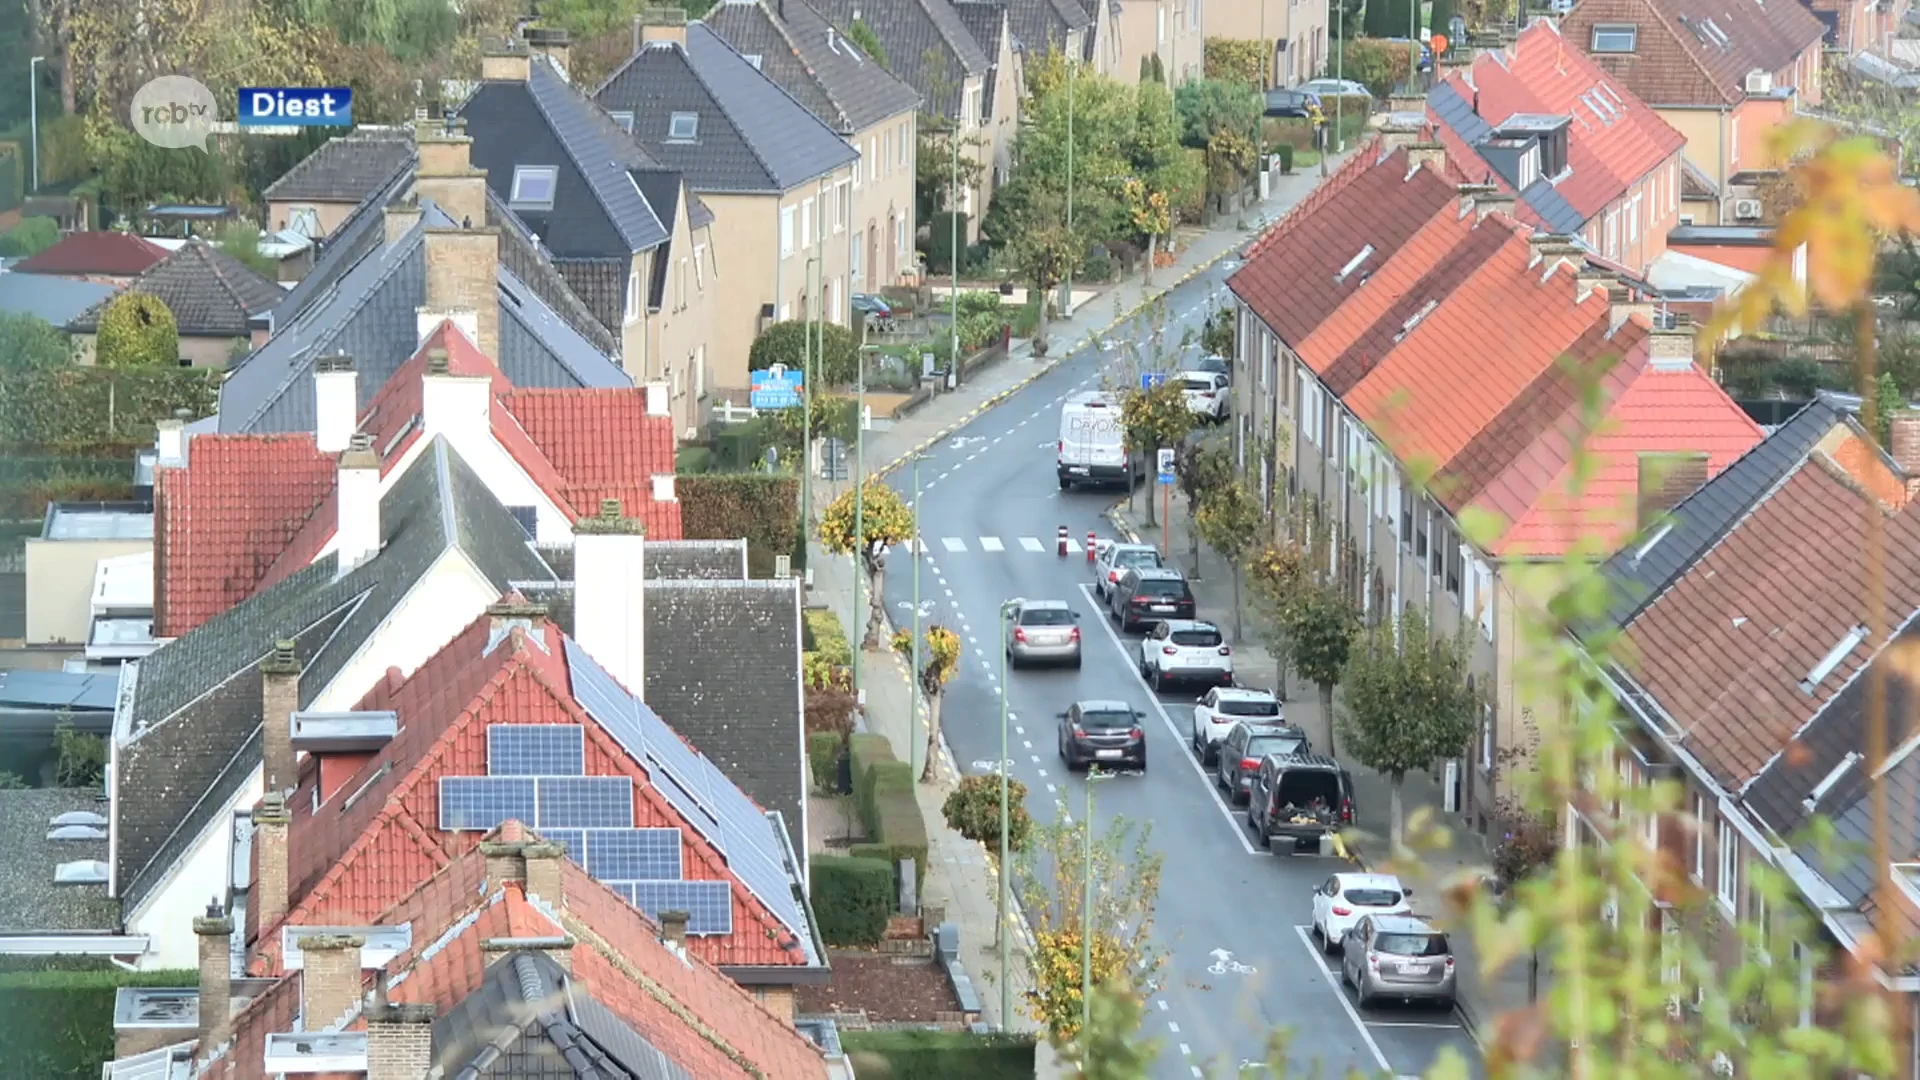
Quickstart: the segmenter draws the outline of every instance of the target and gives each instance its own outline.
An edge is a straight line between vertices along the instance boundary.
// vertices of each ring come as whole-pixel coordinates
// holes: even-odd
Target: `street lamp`
[[[802,383],[803,423],[801,543],[805,544],[807,532],[811,524],[811,482],[814,470],[813,459],[813,436],[811,399],[815,389],[814,354],[810,327],[803,335],[803,378]],[[814,256],[807,259],[806,275],[811,295],[813,278],[820,268],[819,256]]]
[[[1089,765],[1086,780],[1086,804],[1083,822],[1084,834],[1084,891],[1082,921],[1082,1021],[1080,1032],[1083,1043],[1083,1065],[1090,1065],[1091,1043],[1088,1030],[1090,1025],[1091,967],[1094,933],[1094,862],[1093,858],[1094,804],[1094,785],[1112,775],[1101,771],[1097,765]]]
[[[1022,602],[1017,598],[1002,602],[1000,609],[1002,652],[1000,687],[1001,748],[998,766],[1000,777],[1000,853],[997,932],[1000,949],[1000,1015],[1002,1031],[1010,1030],[1011,995],[1009,915],[1010,899],[1010,763],[1009,740],[1008,669],[1010,618]]]
[[[30,131],[32,174],[31,179],[31,192],[37,194],[39,181],[37,119],[37,67],[46,59],[41,56],[34,56],[30,58],[29,71],[30,95]]]
[[[921,491],[919,470],[925,454],[915,454],[911,460],[913,493],[910,553],[913,559],[912,580],[912,619],[909,734],[909,757],[910,773],[916,777],[920,774],[917,759],[919,742],[918,733],[921,658],[922,616],[920,586],[921,549],[918,511]]]
[[[856,562],[855,572],[855,620],[871,618],[863,607],[865,563],[873,548],[864,534],[863,488],[864,484],[864,376],[868,353],[879,348],[863,344],[858,351],[856,378],[856,445],[854,478]],[[864,708],[865,700],[861,677],[861,658],[866,642],[866,629],[862,626],[860,641],[852,651],[852,671],[857,703]]]
[[[1066,225],[1069,242],[1073,239],[1074,194],[1074,144],[1075,88],[1078,58],[1070,56],[1067,60],[1068,70],[1067,95],[1066,220]],[[1072,314],[1072,260],[1068,259],[1063,277],[1064,291],[1061,298],[1062,315],[1070,318]],[[1043,295],[1038,301],[1044,305],[1046,299]]]
[[[950,349],[949,360],[952,385],[956,388],[961,384],[962,370],[958,339],[958,326],[959,266],[960,256],[958,222],[959,143],[965,111],[964,103],[966,99],[964,90],[961,101],[957,106],[954,126],[950,135],[951,168],[949,202],[950,244],[949,254],[951,281],[950,302]]]

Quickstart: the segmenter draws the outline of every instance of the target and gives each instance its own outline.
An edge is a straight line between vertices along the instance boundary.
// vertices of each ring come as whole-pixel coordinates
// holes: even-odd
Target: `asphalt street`
[[[1420,1074],[1449,1046],[1467,1057],[1473,1076],[1483,1075],[1478,1051],[1454,1015],[1389,1007],[1362,1013],[1305,937],[1312,890],[1349,864],[1315,855],[1273,857],[1256,848],[1238,810],[1231,810],[1187,746],[1195,688],[1154,695],[1137,675],[1138,636],[1121,636],[1094,599],[1083,545],[1089,531],[1111,536],[1104,513],[1124,491],[1058,490],[1053,461],[1061,401],[1073,391],[1097,387],[1117,351],[1084,346],[1053,370],[928,451],[919,468],[921,549],[901,545],[890,555],[885,593],[895,625],[910,624],[916,560],[923,619],[957,630],[966,652],[943,709],[947,741],[964,772],[991,773],[1000,757],[1001,602],[1016,597],[1064,599],[1082,613],[1083,667],[1012,672],[1007,682],[1011,774],[1028,785],[1030,811],[1043,821],[1062,811],[1082,815],[1087,779],[1067,772],[1057,755],[1057,714],[1078,698],[1122,698],[1147,715],[1148,770],[1103,779],[1094,786],[1096,829],[1118,818],[1151,825],[1151,842],[1164,857],[1154,942],[1169,958],[1147,1014],[1145,1033],[1163,1046],[1155,1077],[1261,1075],[1269,1031],[1290,1031],[1289,1069]],[[1235,264],[1230,259],[1169,294],[1164,338],[1171,343],[1200,324]],[[904,495],[912,492],[912,471],[902,468],[889,479]],[[1056,555],[1056,530],[1064,524],[1072,543],[1069,557]]]

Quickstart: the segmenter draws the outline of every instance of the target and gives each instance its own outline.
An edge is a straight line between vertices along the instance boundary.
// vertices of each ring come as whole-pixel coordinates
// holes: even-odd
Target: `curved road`
[[[943,709],[947,740],[964,772],[991,772],[999,756],[1000,603],[1011,597],[1065,598],[1083,613],[1083,666],[1078,670],[1024,669],[1008,678],[1012,774],[1029,788],[1029,810],[1048,821],[1061,805],[1077,816],[1085,805],[1085,777],[1067,774],[1056,754],[1056,714],[1076,699],[1122,697],[1147,714],[1148,771],[1101,780],[1094,789],[1096,829],[1119,817],[1152,824],[1151,842],[1165,860],[1156,914],[1156,944],[1167,956],[1159,991],[1148,1006],[1144,1034],[1162,1041],[1156,1078],[1261,1074],[1268,1032],[1287,1028],[1291,1069],[1421,1074],[1447,1045],[1467,1056],[1474,1076],[1483,1075],[1478,1053],[1455,1017],[1426,1010],[1359,1010],[1305,941],[1311,891],[1345,864],[1315,856],[1272,857],[1255,847],[1239,813],[1231,812],[1185,743],[1195,689],[1156,697],[1135,672],[1136,637],[1122,637],[1093,598],[1083,544],[1089,530],[1112,535],[1103,513],[1125,494],[1117,490],[1061,492],[1055,479],[1054,450],[1061,400],[1076,390],[1098,387],[1112,353],[1085,346],[1044,376],[926,452],[921,464],[920,594],[924,616],[959,632],[966,652]],[[1166,341],[1198,328],[1235,263],[1228,259],[1168,295]],[[889,612],[898,626],[910,623],[914,555],[903,546],[892,553],[886,585]],[[1074,551],[1066,560],[1056,556],[1055,532],[1066,524]],[[889,478],[902,494],[911,494],[911,472],[903,467]],[[1119,333],[1151,333],[1138,323]]]

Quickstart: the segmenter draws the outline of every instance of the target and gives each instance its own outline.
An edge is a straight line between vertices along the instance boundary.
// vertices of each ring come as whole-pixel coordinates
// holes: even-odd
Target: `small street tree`
[[[1230,305],[1222,305],[1211,312],[1203,326],[1199,341],[1200,347],[1208,354],[1232,361],[1236,353],[1236,309]]]
[[[1150,288],[1153,283],[1153,272],[1159,238],[1171,230],[1172,224],[1171,204],[1166,191],[1150,189],[1143,180],[1131,179],[1125,182],[1124,196],[1132,222],[1148,239],[1148,252],[1144,283]]]
[[[1245,561],[1245,570],[1254,596],[1262,640],[1277,666],[1276,694],[1284,701],[1286,697],[1287,671],[1292,652],[1292,643],[1287,611],[1306,576],[1306,557],[1297,545],[1287,541],[1270,542],[1249,552]]]
[[[1151,462],[1160,448],[1177,447],[1193,426],[1194,416],[1187,406],[1181,384],[1168,377],[1149,389],[1133,388],[1123,400],[1121,418],[1130,452],[1146,455]],[[1157,524],[1152,498],[1148,497],[1146,525]]]
[[[1230,478],[1205,494],[1195,518],[1196,531],[1231,567],[1234,601],[1234,643],[1240,644],[1244,637],[1242,590],[1242,569],[1245,556],[1252,547],[1259,542],[1264,516],[1258,502],[1237,479]]]
[[[1344,679],[1345,691],[1339,724],[1353,757],[1390,778],[1390,839],[1396,850],[1401,844],[1404,823],[1403,782],[1409,772],[1428,769],[1439,759],[1460,754],[1474,730],[1481,710],[1477,693],[1467,686],[1467,645],[1462,635],[1437,635],[1423,610],[1410,606],[1400,617],[1396,642],[1395,625],[1385,621],[1371,629],[1349,660]]]
[[[964,776],[948,795],[942,806],[943,815],[948,825],[963,836],[983,844],[991,858],[997,859],[999,850],[1001,779],[997,773]],[[1022,782],[1009,778],[1007,782],[1009,850],[1015,852],[1025,851],[1030,842],[1034,823],[1025,805],[1027,789]]]
[[[1066,225],[1064,198],[1059,192],[1037,185],[1030,189],[1025,218],[1008,245],[1008,252],[1018,276],[1034,291],[1037,300],[1037,321],[1033,339],[1035,352],[1044,356],[1047,335],[1049,298],[1054,288],[1079,268],[1084,252],[1078,233]]]
[[[100,315],[95,339],[96,359],[99,366],[113,368],[176,367],[179,359],[178,331],[174,316],[163,300],[148,294],[127,290],[112,299]]]
[[[1323,713],[1328,718],[1329,754],[1335,753],[1337,745],[1333,692],[1345,675],[1360,620],[1350,601],[1333,581],[1309,573],[1303,581],[1293,601],[1286,609],[1291,655],[1297,671],[1318,687]]]
[[[859,554],[858,569],[869,575],[868,620],[861,648],[870,651],[880,649],[884,612],[885,554],[888,548],[909,538],[914,527],[913,513],[897,493],[878,478],[869,478],[861,492],[862,503],[856,516],[855,489],[849,489],[827,506],[820,516],[819,539],[824,549],[833,554]]]
[[[1177,486],[1187,502],[1189,547],[1192,571],[1189,576],[1199,578],[1199,547],[1202,538],[1197,523],[1197,515],[1207,493],[1232,480],[1231,462],[1227,446],[1218,442],[1188,440],[1176,447],[1175,471]]]
[[[957,672],[961,649],[959,637],[951,630],[939,624],[930,624],[925,629],[921,652],[922,668],[914,674],[928,705],[928,718],[924,765],[920,782],[931,783],[937,776],[938,750],[941,744],[942,707],[945,689]],[[911,660],[914,645],[911,630],[899,630],[894,634],[891,645],[898,654]]]
[[[1028,954],[1033,986],[1028,1003],[1031,1016],[1043,1025],[1056,1045],[1066,1045],[1080,1032],[1082,1004],[1082,941],[1091,937],[1091,976],[1096,987],[1118,983],[1137,998],[1144,998],[1155,982],[1166,957],[1153,943],[1153,926],[1164,856],[1149,845],[1151,827],[1117,817],[1089,840],[1083,815],[1069,816],[1063,803],[1049,823],[1035,826],[1029,848],[1015,864],[1017,891],[1032,924],[1035,948]],[[1091,879],[1093,900],[1090,935],[1086,900]]]

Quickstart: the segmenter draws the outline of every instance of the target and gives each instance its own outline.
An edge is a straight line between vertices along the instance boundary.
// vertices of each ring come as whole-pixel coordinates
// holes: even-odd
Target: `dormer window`
[[[1541,177],[1541,153],[1538,145],[1529,145],[1520,156],[1517,168],[1518,178],[1515,187],[1523,192]]]
[[[509,203],[511,209],[548,210],[553,209],[557,179],[557,168],[544,166],[516,166],[514,173]]]
[[[612,111],[609,116],[625,131],[631,135],[634,121],[634,114],[630,111]]]
[[[671,115],[668,135],[669,141],[684,142],[696,141],[698,134],[698,114],[694,112],[676,112]]]
[[[1598,24],[1592,30],[1590,51],[1597,54],[1617,54],[1634,53],[1637,42],[1637,28],[1632,25]]]

